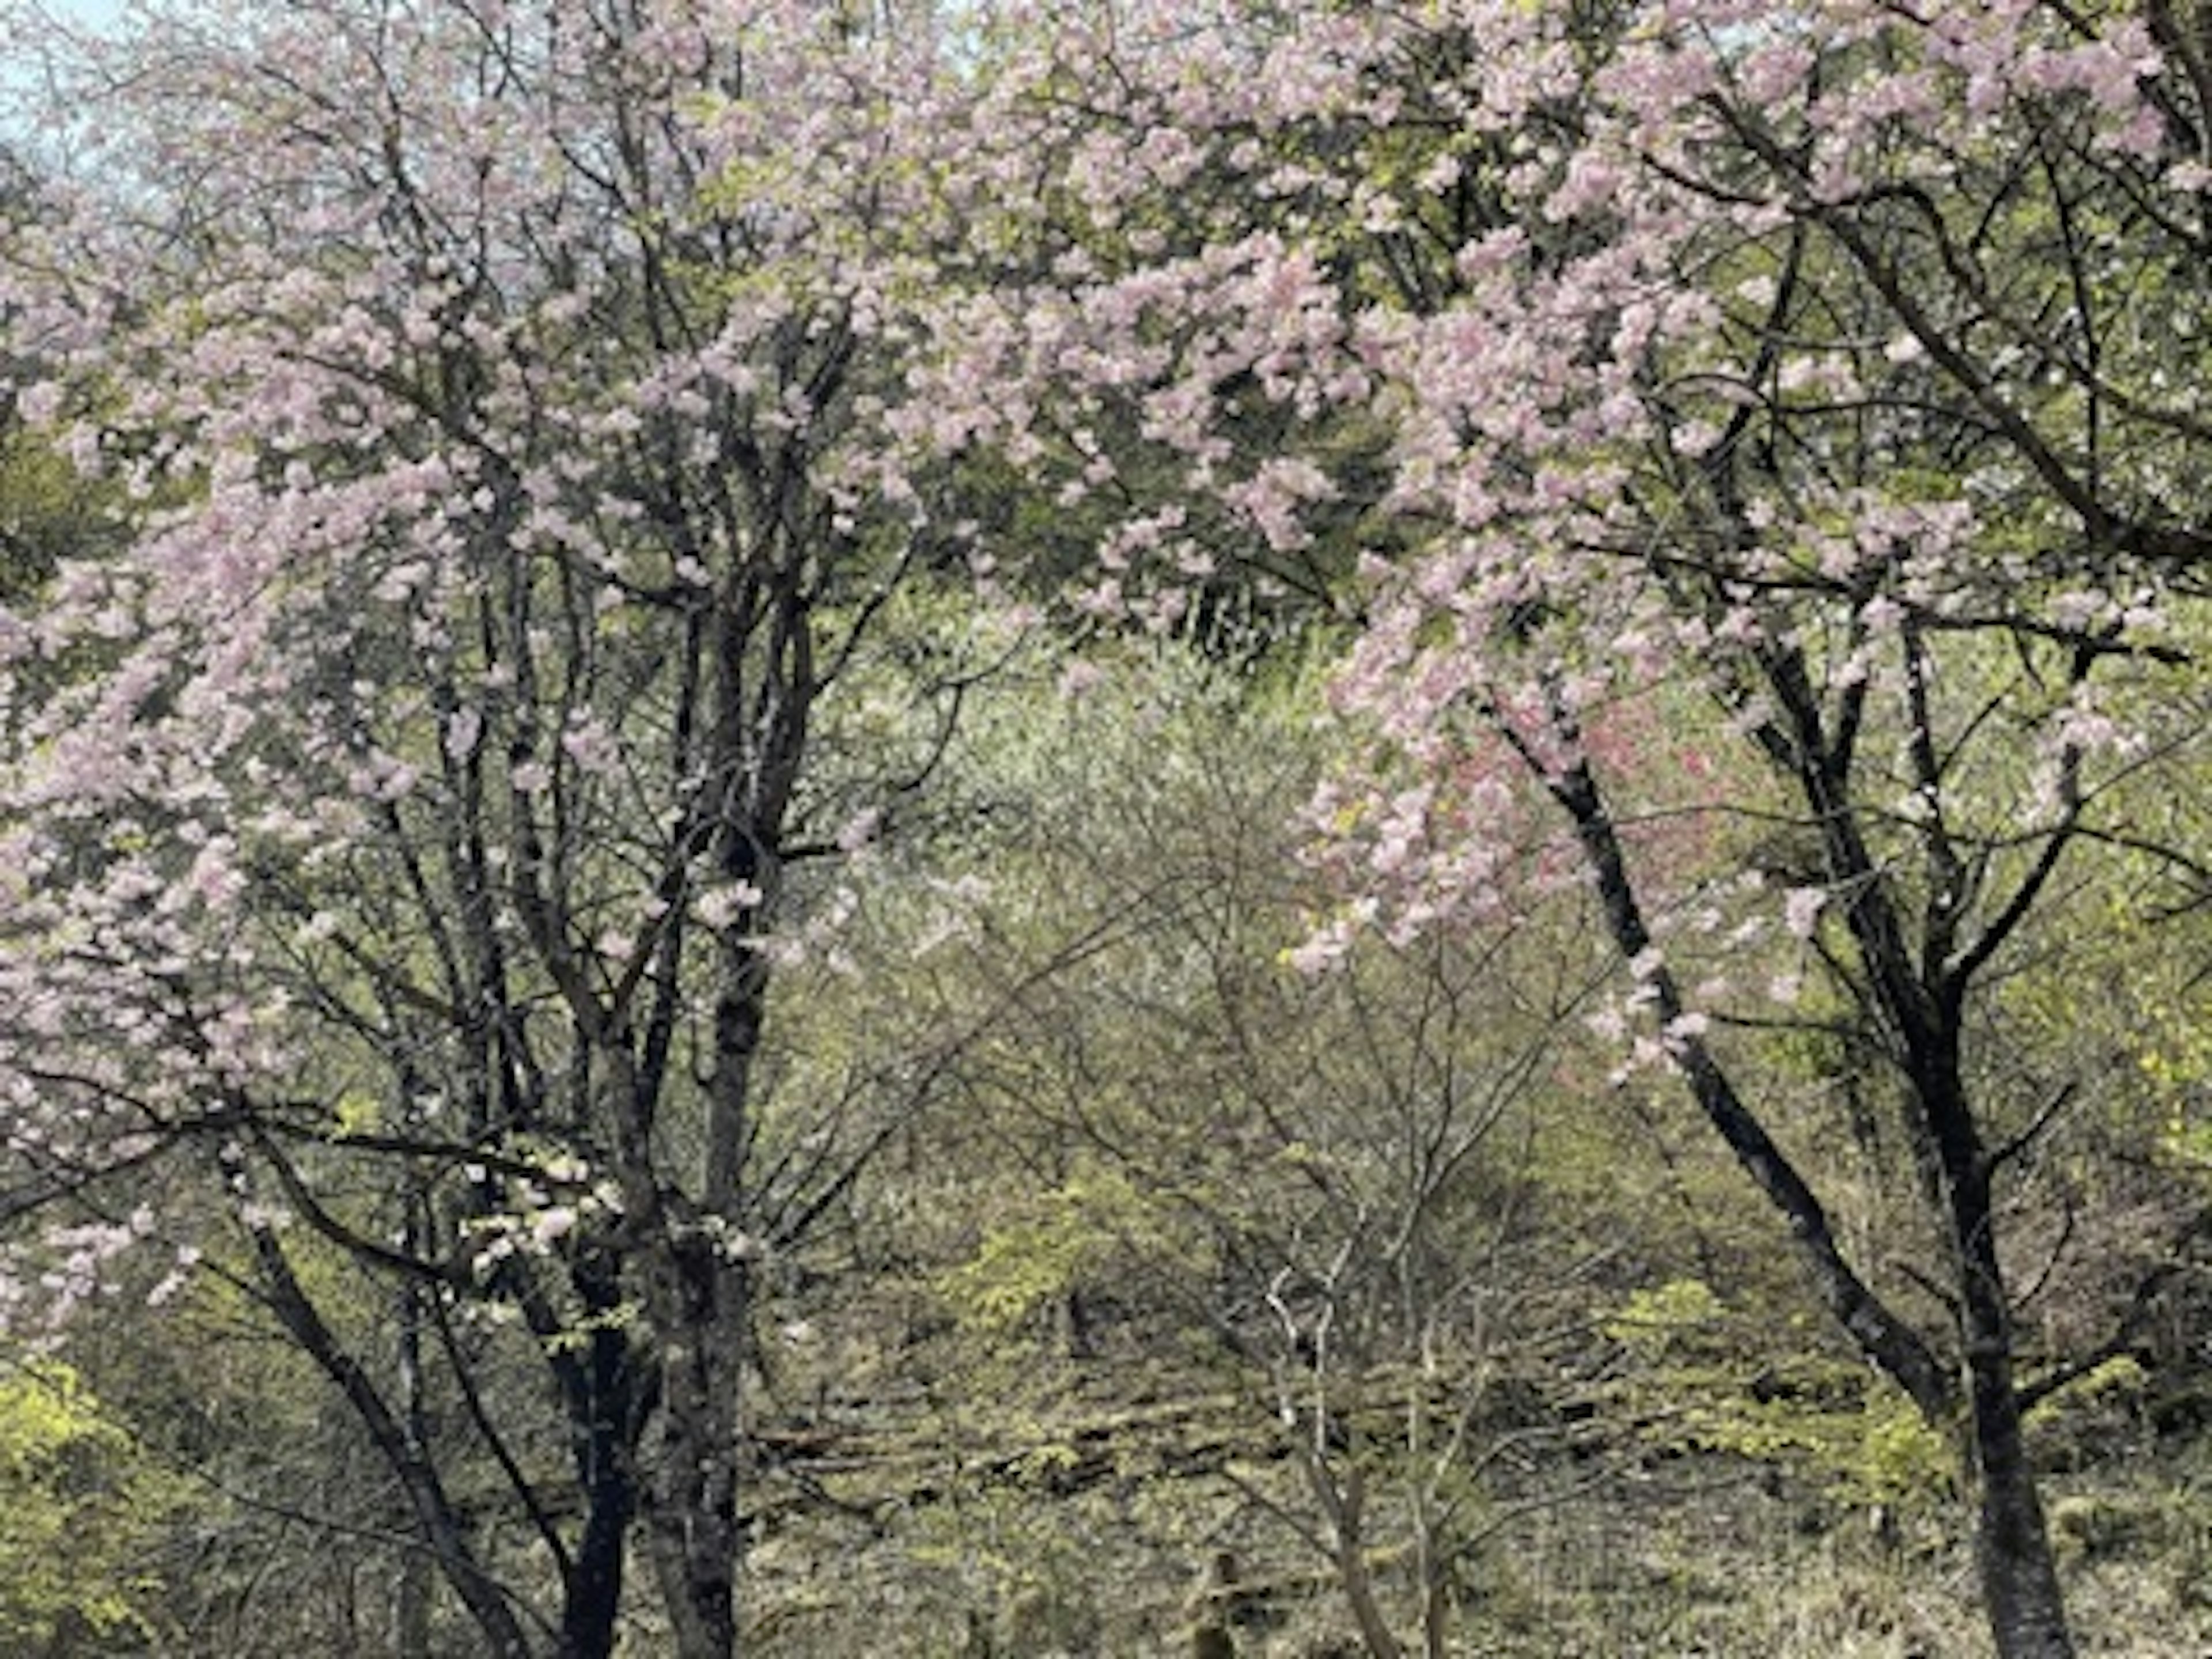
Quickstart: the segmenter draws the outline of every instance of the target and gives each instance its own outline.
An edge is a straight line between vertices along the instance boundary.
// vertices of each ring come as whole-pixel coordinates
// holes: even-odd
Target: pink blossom
[[[1792,936],[1802,939],[1809,939],[1816,932],[1820,916],[1827,903],[1828,895],[1825,889],[1814,887],[1796,887],[1785,893],[1784,910],[1785,928]]]

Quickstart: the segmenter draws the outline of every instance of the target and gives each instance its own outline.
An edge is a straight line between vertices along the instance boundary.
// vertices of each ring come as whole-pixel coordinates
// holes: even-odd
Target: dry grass
[[[1747,1473],[1685,1465],[1527,1519],[1490,1546],[1455,1610],[1450,1652],[1465,1659],[1990,1659],[1967,1551],[1934,1513],[1896,1516],[1877,1528],[1866,1515]],[[975,1532],[976,1516],[919,1518],[915,1536],[846,1540],[835,1571],[763,1559],[752,1590],[793,1594],[785,1618],[761,1618],[748,1650],[765,1659],[805,1654],[818,1659],[957,1659],[985,1650],[963,1632],[973,1623],[990,1631],[992,1658],[1182,1659],[1188,1651],[1185,1570],[1160,1534],[1115,1527],[1099,1512],[1039,1502]],[[2052,1482],[2051,1510],[2083,1659],[2204,1659],[2212,1653],[2212,1450],[2158,1456],[2147,1447],[2126,1460]],[[1268,1618],[1239,1634],[1239,1659],[1357,1659],[1352,1625],[1327,1573],[1314,1559],[1285,1556]],[[1079,1608],[1073,1623],[1023,1612],[1020,1595],[977,1595],[984,1556],[1009,1569],[1029,1558],[1036,1607]],[[1407,1617],[1412,1600],[1385,1560],[1377,1570],[1393,1617]]]

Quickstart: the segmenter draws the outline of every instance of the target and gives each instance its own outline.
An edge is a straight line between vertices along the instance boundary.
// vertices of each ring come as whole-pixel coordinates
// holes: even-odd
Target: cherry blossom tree
[[[44,138],[65,178],[9,235],[0,285],[21,417],[129,504],[116,550],[69,562],[3,619],[0,1048],[10,1213],[36,1220],[4,1279],[5,1317],[17,1337],[65,1330],[71,1306],[135,1275],[157,1302],[208,1273],[249,1291],[337,1390],[404,1492],[412,1533],[493,1655],[609,1653],[641,1530],[677,1655],[732,1652],[742,1534],[740,1402],[753,1276],[835,1200],[919,1085],[808,1105],[771,1097],[771,981],[800,967],[830,902],[807,871],[861,843],[925,776],[964,672],[963,639],[902,643],[902,716],[827,765],[816,747],[904,592],[959,558],[939,484],[898,461],[910,309],[951,232],[931,143],[957,155],[965,73],[927,13],[886,20],[833,4],[319,1],[149,12],[112,42],[40,34],[63,94]],[[463,1456],[531,1542],[507,1552],[453,1475]]]
[[[2212,535],[2193,483],[2212,441],[2193,343],[2204,330],[2212,54],[2196,8],[1992,1],[1933,9],[1832,0],[1782,9],[1716,0],[1548,7],[1440,0],[1399,8],[1124,5],[1081,13],[1011,66],[1006,106],[1069,159],[1070,213],[1037,230],[1036,279],[959,298],[961,349],[929,370],[940,444],[995,444],[1102,522],[1079,608],[1167,627],[1225,569],[1279,584],[1285,562],[1358,563],[1336,595],[1346,642],[1336,695],[1372,738],[1372,763],[1316,802],[1316,837],[1348,897],[1304,952],[1318,967],[1365,927],[1399,936],[1510,916],[1534,894],[1583,886],[1620,965],[1622,1073],[1670,1071],[1777,1213],[1837,1328],[1960,1449],[1990,1626],[2006,1659],[2073,1652],[2023,1425],[2024,1408],[2121,1349],[2163,1268],[2086,1352],[2034,1357],[2021,1335],[2020,1206],[2039,1152],[2100,1085],[2055,1056],[1992,1056],[2001,988],[2051,963],[2027,945],[2070,886],[2117,870],[2116,848],[2192,871],[2197,854],[2149,835],[2145,805],[2203,724],[2200,603]],[[1852,1248],[1756,1067],[1760,1030],[1835,1024],[1852,1073],[1895,1097],[1894,1165],[1923,1200],[1929,1249],[1914,1275]]]
[[[703,1],[319,0],[154,14],[119,43],[56,43],[63,181],[9,226],[0,289],[15,414],[125,501],[126,534],[0,617],[1,1067],[15,1209],[47,1220],[4,1281],[9,1325],[46,1330],[127,1272],[222,1273],[252,1291],[340,1392],[407,1493],[415,1533],[493,1653],[605,1653],[641,1525],[679,1655],[728,1653],[741,1540],[739,1401],[753,1276],[850,1181],[884,1120],[806,1119],[774,1098],[771,1012],[826,903],[808,870],[869,836],[930,769],[936,720],[876,720],[847,696],[913,588],[951,570],[1087,624],[1186,629],[1234,596],[1267,617],[1329,612],[1340,708],[1371,757],[1315,803],[1316,844],[1346,898],[1300,954],[1317,968],[1370,927],[1401,942],[1583,891],[1617,961],[1623,1075],[1671,1073],[1778,1212],[1838,1330],[1961,1449],[1990,1626],[2007,1659],[2071,1654],[2022,1413],[2124,1343],[2156,1279],[2085,1352],[2039,1357],[2022,1340],[2016,1200],[2096,1080],[2033,1054],[1992,1065],[1993,1013],[2053,905],[2124,855],[2190,876],[2207,861],[2148,830],[2144,803],[2201,727],[2203,391],[2212,57],[2198,7],[1984,0],[1919,12],[1874,0],[1167,3],[902,9]],[[1924,1205],[1927,1249],[1910,1273],[1854,1249],[1758,1066],[1761,1031],[1817,1021],[1894,1100],[1896,1164]],[[535,1540],[530,1571],[501,1559],[435,1452],[430,1373]],[[507,1317],[556,1403],[550,1461],[480,1383],[490,1320]],[[957,712],[963,647],[908,644],[902,672],[925,714]],[[399,1308],[388,1366],[325,1282],[338,1260]],[[848,713],[868,746],[823,750]]]

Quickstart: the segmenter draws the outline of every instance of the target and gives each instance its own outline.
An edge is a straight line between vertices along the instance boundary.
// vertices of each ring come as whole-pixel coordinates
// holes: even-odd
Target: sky
[[[122,9],[121,0],[45,0],[46,8],[58,16],[96,27],[103,26],[116,20]]]
[[[9,22],[10,15],[34,9],[69,25],[94,30],[104,29],[120,21],[126,0],[26,0],[19,6],[0,0],[0,144],[13,137],[20,142],[25,139],[17,112],[9,106],[19,90],[35,84],[35,66],[28,48],[17,45],[21,36]]]

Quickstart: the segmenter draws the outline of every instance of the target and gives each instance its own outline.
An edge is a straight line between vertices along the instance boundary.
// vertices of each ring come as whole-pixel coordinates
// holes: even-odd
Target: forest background
[[[2212,12],[2200,0],[1573,3],[848,4],[823,0],[248,0],[133,9],[109,29],[10,4],[0,216],[0,1643],[25,1654],[2194,1654],[2208,1644],[2206,936],[2207,331],[2212,304]]]

